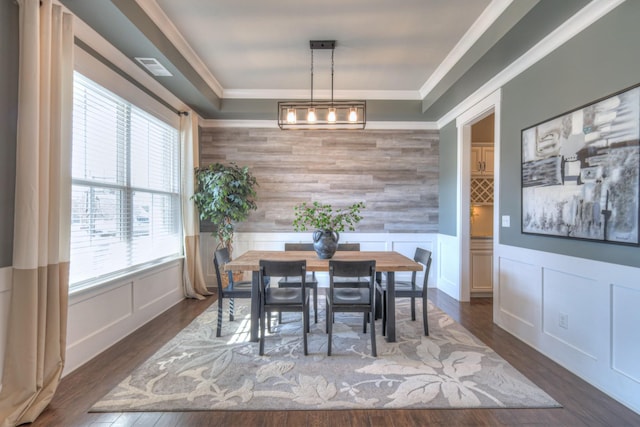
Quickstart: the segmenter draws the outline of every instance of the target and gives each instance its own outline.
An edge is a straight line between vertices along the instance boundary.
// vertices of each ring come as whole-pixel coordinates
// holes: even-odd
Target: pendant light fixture
[[[326,129],[330,130],[347,129],[364,129],[366,125],[366,100],[334,100],[334,62],[335,40],[328,40],[318,41],[313,39],[310,43],[311,55],[311,93],[309,101],[278,101],[278,125],[283,130],[291,130],[295,129],[308,130]],[[331,100],[314,100],[313,94],[314,72],[314,53],[315,49],[331,49]]]

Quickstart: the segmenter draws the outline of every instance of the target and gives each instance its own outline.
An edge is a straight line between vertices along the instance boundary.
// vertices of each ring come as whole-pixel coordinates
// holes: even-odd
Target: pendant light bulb
[[[336,109],[332,107],[333,108],[329,108],[327,116],[327,121],[330,123],[335,123],[336,121]]]
[[[357,109],[355,108],[350,108],[348,119],[351,122],[357,122],[358,118]]]
[[[295,124],[297,120],[296,114],[296,110],[292,108],[289,108],[287,112],[287,123],[290,124]]]
[[[308,111],[307,117],[307,121],[310,123],[315,123],[317,120],[315,108],[309,108]]]

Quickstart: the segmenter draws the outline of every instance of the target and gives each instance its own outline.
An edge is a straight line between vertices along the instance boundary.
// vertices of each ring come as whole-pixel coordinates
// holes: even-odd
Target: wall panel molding
[[[143,272],[126,276],[105,285],[70,297],[67,332],[67,350],[65,367],[63,375],[68,374],[180,301],[184,298],[182,290],[182,260],[179,259]]]
[[[637,327],[640,322],[640,313],[637,308],[640,304],[640,268],[596,261],[500,244],[496,246],[495,255],[498,260],[498,283],[499,298],[494,298],[494,304],[499,304],[495,323],[558,363],[640,414],[640,369],[637,362],[640,358],[640,341],[638,337]]]

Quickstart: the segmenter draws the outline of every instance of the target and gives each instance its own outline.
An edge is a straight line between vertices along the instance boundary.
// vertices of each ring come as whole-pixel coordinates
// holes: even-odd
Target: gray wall
[[[18,52],[18,5],[12,1],[0,1],[0,58],[0,106],[0,267],[12,266],[15,180],[16,127],[17,113]]]
[[[511,228],[501,228],[500,241],[504,244],[633,266],[640,267],[640,248],[596,242],[577,241],[569,239],[526,235],[521,233],[520,179],[521,147],[521,130],[640,82],[640,26],[637,21],[640,16],[640,1],[627,1],[538,63],[504,86],[502,96],[500,184],[500,214],[511,214]],[[441,216],[446,217],[448,213],[443,211]]]
[[[457,235],[456,227],[457,205],[458,207],[457,196],[457,128],[454,120],[440,130],[440,156],[439,197],[440,214],[439,219],[439,233],[454,236]]]
[[[548,34],[583,7],[588,4],[590,0],[539,0],[529,13],[524,17],[481,58],[449,89],[425,111],[425,120],[438,120],[503,69],[526,52]]]
[[[318,201],[331,204],[335,207],[345,207],[357,201],[364,201],[367,207],[362,213],[364,218],[357,228],[359,232],[438,232],[438,191],[439,147],[438,131],[415,130],[315,131],[284,131],[272,129],[204,128],[200,132],[200,165],[235,162],[241,166],[248,166],[258,181],[258,208],[246,222],[239,224],[238,230],[257,232],[293,231],[294,205],[304,202]]]

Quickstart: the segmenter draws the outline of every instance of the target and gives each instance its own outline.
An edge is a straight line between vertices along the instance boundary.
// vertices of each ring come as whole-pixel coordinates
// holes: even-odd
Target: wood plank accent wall
[[[296,131],[282,131],[278,129],[244,128],[200,128],[200,165],[204,166],[218,162],[225,164],[234,162],[241,166],[248,166],[258,181],[258,210],[253,212],[247,221],[238,225],[237,231],[254,232],[292,231],[293,206],[300,203],[317,201],[331,204],[335,207],[344,207],[361,200],[367,205],[356,232],[398,232],[417,233],[438,231],[439,132],[435,130]]]

